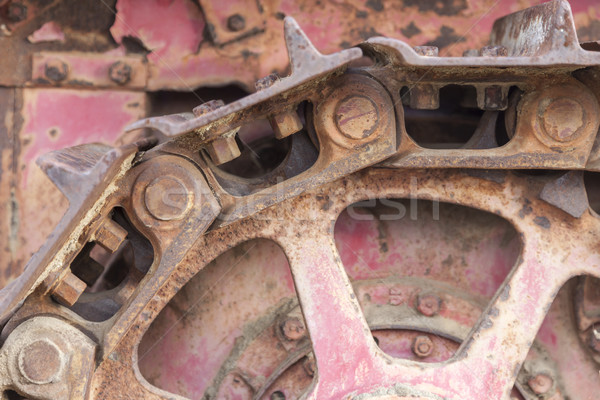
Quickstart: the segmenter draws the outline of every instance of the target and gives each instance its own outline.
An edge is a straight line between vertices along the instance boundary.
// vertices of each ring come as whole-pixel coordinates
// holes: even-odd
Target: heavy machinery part
[[[291,17],[285,22],[292,74],[286,78],[270,77],[258,83],[259,92],[226,106],[217,101],[197,107],[193,113],[145,119],[130,128],[154,128],[166,134],[161,140],[143,140],[115,150],[102,145],[86,145],[49,154],[39,163],[71,203],[56,233],[30,262],[23,276],[1,291],[5,359],[17,359],[2,374],[3,387],[32,398],[120,398],[125,387],[130,398],[177,398],[149,384],[138,370],[138,347],[149,327],[180,289],[222,252],[250,239],[263,238],[277,242],[288,260],[300,308],[280,330],[288,340],[299,339],[305,327],[315,363],[306,367],[316,380],[292,395],[306,398],[469,399],[508,398],[512,395],[531,395],[584,397],[597,392],[596,381],[582,388],[560,381],[554,370],[519,374],[547,313],[562,286],[580,274],[600,278],[597,251],[598,216],[590,208],[581,171],[597,169],[598,95],[599,53],[579,47],[568,2],[557,0],[506,17],[495,24],[490,45],[479,57],[437,58],[435,48],[411,49],[392,39],[373,39],[356,48],[326,56],[317,52]],[[356,202],[375,198],[431,199],[487,211],[506,219],[519,234],[522,248],[515,265],[473,323],[472,329],[445,332],[462,345],[436,363],[422,363],[392,357],[376,344],[371,330],[379,329],[357,297],[362,282],[351,282],[335,245],[334,228],[339,213]],[[463,98],[465,107],[484,111],[473,136],[460,146],[431,149],[412,137],[406,127],[416,111],[437,109],[441,89],[452,86],[476,96]],[[235,137],[241,128],[259,119],[268,120],[278,138],[291,140],[290,151],[283,163],[259,179],[243,179],[219,168],[241,155]],[[448,317],[441,296],[415,291],[406,305],[439,320]],[[585,301],[578,303],[580,335],[589,335],[592,352],[598,339],[593,312]],[[265,396],[272,381],[248,382],[249,377],[226,375],[246,396]],[[59,328],[43,328],[63,324],[65,333],[75,330],[81,352],[61,348]],[[432,354],[431,338],[415,336],[412,351],[423,359]],[[564,169],[560,174],[523,175],[502,169]],[[43,354],[56,371],[24,363],[30,355]],[[40,323],[35,333],[46,337],[20,340],[20,331]],[[580,361],[579,372],[589,378],[593,365]],[[506,134],[503,144],[497,131],[498,121],[504,121]],[[391,301],[402,304],[402,290],[396,287]],[[211,395],[221,396],[218,381]],[[299,162],[304,154],[313,162]]]

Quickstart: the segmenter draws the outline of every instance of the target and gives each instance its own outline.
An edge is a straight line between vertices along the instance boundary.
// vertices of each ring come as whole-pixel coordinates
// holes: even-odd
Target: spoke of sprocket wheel
[[[330,227],[314,225],[313,229],[304,229],[300,236],[277,238],[289,260],[299,299],[310,335],[318,369],[318,381],[317,388],[313,394],[321,398],[329,398],[335,393],[340,393],[357,388],[361,379],[360,375],[373,370],[376,347],[369,329],[337,251]]]
[[[572,266],[574,261],[568,243],[560,248],[555,243],[547,240],[547,233],[540,234],[540,229],[531,228],[526,234],[526,240],[520,261],[498,291],[495,297],[486,310],[472,334],[458,353],[465,357],[448,366],[454,376],[470,376],[470,382],[467,398],[485,399],[508,399],[516,378],[541,325],[559,289],[577,272]]]

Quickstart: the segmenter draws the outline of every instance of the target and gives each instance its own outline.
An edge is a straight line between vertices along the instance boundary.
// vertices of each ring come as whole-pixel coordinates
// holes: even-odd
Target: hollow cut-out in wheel
[[[490,175],[453,171],[399,173],[393,170],[375,169],[357,174],[208,234],[192,253],[197,273],[158,316],[141,343],[139,351],[141,373],[155,386],[190,398],[269,399],[400,398],[535,399],[590,398],[600,387],[592,360],[584,361],[588,350],[570,321],[571,283],[559,291],[573,276],[584,274],[598,275],[598,264],[589,253],[598,240],[590,233],[599,222],[591,210],[576,220],[537,198],[547,176],[523,176],[501,172]],[[567,352],[578,361],[576,369],[563,357]],[[585,386],[565,377],[575,374],[585,380]],[[237,247],[209,263],[232,245]],[[575,244],[586,251],[571,251]]]

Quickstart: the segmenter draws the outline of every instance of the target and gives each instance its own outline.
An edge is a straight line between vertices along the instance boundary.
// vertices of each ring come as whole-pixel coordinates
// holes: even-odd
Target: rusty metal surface
[[[288,77],[269,76],[256,83],[257,92],[227,105],[218,99],[193,108],[193,112],[145,119],[129,127],[162,130],[132,136],[119,148],[94,143],[55,151],[38,158],[39,167],[70,202],[62,221],[19,278],[0,290],[2,333],[0,381],[4,397],[24,396],[37,399],[187,398],[426,399],[593,399],[600,389],[597,371],[600,348],[600,321],[597,297],[599,219],[581,170],[594,171],[597,165],[599,116],[598,53],[579,46],[570,7],[565,1],[554,0],[497,21],[489,45],[464,57],[442,57],[433,43],[414,49],[394,39],[372,39],[358,47],[323,56],[291,17],[283,19],[291,71]],[[117,51],[109,58],[51,52],[35,54],[30,85],[91,85],[109,89],[83,92],[62,88],[11,89],[0,107],[10,117],[0,146],[11,146],[15,131],[49,134],[24,143],[20,157],[31,157],[63,134],[52,124],[50,112],[34,117],[43,106],[89,101],[89,114],[101,119],[90,125],[113,124],[101,131],[113,135],[143,109],[156,68],[137,56],[130,58]],[[269,32],[268,7],[227,14],[202,2],[204,16],[216,24],[207,31],[219,49]],[[254,155],[258,161],[281,147],[283,155],[254,177],[243,177],[242,153],[262,139],[273,151]],[[186,18],[196,33],[204,22],[195,3],[157,1],[153,6]],[[35,7],[11,2],[6,10],[15,33],[35,18]],[[462,11],[461,2],[439,3],[426,11],[444,15]],[[130,27],[118,19],[112,35],[131,36]],[[67,131],[85,130],[86,119],[74,118]],[[29,171],[18,171],[19,158],[9,158],[13,173],[29,178]],[[118,111],[116,117],[100,107],[107,98]],[[135,13],[128,1],[118,1],[120,13]],[[251,125],[259,121],[272,128],[272,137]],[[383,12],[384,3],[368,2],[364,5]],[[460,136],[467,125],[476,127],[472,136]],[[425,125],[442,116],[436,130]],[[24,119],[9,114],[28,109]],[[530,169],[561,170],[523,173]],[[182,44],[194,47],[197,37]]]

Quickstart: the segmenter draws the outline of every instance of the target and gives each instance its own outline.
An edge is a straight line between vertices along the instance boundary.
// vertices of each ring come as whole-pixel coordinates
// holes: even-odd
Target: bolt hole
[[[272,393],[270,397],[271,400],[285,400],[286,398],[282,391],[276,391]]]
[[[28,400],[26,397],[22,396],[16,392],[11,390],[7,390],[2,394],[4,394],[4,398],[5,398],[8,400]]]

